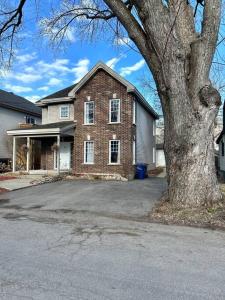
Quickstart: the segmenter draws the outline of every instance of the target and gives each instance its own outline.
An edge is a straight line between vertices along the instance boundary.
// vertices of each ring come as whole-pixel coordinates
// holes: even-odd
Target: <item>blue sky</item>
[[[143,59],[139,53],[131,49],[126,43],[130,41],[125,38],[114,40],[108,36],[103,36],[94,42],[82,41],[78,38],[78,35],[73,28],[67,33],[65,41],[67,45],[60,50],[53,50],[50,45],[47,37],[39,37],[38,32],[39,27],[33,8],[28,6],[25,11],[25,19],[22,30],[19,36],[22,40],[18,45],[16,49],[15,59],[9,72],[4,72],[0,82],[0,88],[4,90],[11,91],[28,99],[34,102],[39,99],[45,96],[70,85],[78,81],[100,60],[106,63],[117,72],[135,85],[139,89],[144,92],[141,82],[143,81],[143,76],[149,75],[148,69]],[[39,6],[40,15],[42,10]],[[44,11],[47,12],[46,6]]]
[[[39,32],[40,27],[39,24],[40,17],[49,17],[51,5],[56,9],[61,1],[55,0],[49,0],[41,1],[29,0],[25,6],[23,27],[19,34],[21,41],[15,49],[16,53],[10,72],[4,72],[4,76],[0,77],[0,88],[20,95],[34,102],[43,97],[56,91],[66,87],[76,82],[82,77],[100,60],[106,63],[117,72],[130,81],[140,90],[153,107],[156,99],[154,92],[147,91],[143,86],[144,79],[149,78],[153,83],[151,75],[141,55],[126,44],[131,42],[125,37],[118,39],[113,38],[111,34],[106,31],[99,33],[94,40],[96,42],[89,42],[79,38],[79,31],[75,26],[70,28],[66,35],[64,47],[60,50],[53,50],[47,37],[40,37]],[[225,74],[224,44],[222,42],[215,55],[215,60],[221,64],[214,64],[212,70],[211,75],[213,82],[219,89],[224,99],[225,80],[224,82]],[[220,36],[224,36],[224,28],[221,28]],[[201,11],[198,16],[201,17]],[[8,0],[14,2],[16,0]],[[199,20],[196,24],[200,24]]]

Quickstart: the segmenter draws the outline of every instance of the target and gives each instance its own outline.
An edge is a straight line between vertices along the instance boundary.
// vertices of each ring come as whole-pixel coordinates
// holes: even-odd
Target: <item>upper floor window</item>
[[[94,101],[88,101],[90,102],[85,102],[84,105],[84,124],[94,124]]]
[[[120,162],[120,141],[118,140],[110,140],[109,143],[109,164],[119,164]]]
[[[33,117],[27,116],[26,117],[26,124],[35,124],[35,119]]]
[[[109,122],[112,123],[119,123],[120,121],[120,99],[110,99],[109,112]]]
[[[63,119],[68,119],[69,117],[69,105],[62,105],[64,106],[60,106],[60,118]]]
[[[93,164],[94,162],[94,142],[92,141],[85,141],[84,144],[84,163],[87,164]]]

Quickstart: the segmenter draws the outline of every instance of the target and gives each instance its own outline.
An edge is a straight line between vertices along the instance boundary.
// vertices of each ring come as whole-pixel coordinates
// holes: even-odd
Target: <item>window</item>
[[[111,140],[109,143],[109,163],[112,164],[119,164],[120,162],[120,141],[116,140]]]
[[[65,106],[60,106],[60,118],[63,119],[68,119],[69,117],[69,106],[67,105],[63,105]]]
[[[84,163],[87,164],[93,164],[94,162],[94,142],[92,141],[85,141],[84,144]]]
[[[133,100],[133,124],[136,124],[136,100]]]
[[[221,147],[222,156],[224,156],[224,142],[222,140]]]
[[[110,113],[109,118],[109,122],[112,123],[119,123],[120,121],[120,99],[110,99],[109,111]]]
[[[26,117],[26,124],[35,124],[35,119],[33,117],[27,116]]]
[[[94,101],[89,101],[91,102],[85,102],[84,105],[84,124],[93,124],[94,122]]]

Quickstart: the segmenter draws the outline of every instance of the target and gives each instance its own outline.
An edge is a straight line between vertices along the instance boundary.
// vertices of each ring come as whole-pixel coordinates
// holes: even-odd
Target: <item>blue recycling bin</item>
[[[142,180],[146,178],[147,176],[147,164],[143,163],[137,163],[136,166],[136,174],[135,178],[139,179],[143,179]]]

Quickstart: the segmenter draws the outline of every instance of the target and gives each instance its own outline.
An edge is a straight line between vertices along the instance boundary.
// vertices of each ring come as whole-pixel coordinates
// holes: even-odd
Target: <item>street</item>
[[[225,299],[225,233],[203,229],[160,225],[126,219],[121,217],[96,215],[92,213],[41,210],[37,207],[22,209],[15,206],[0,209],[0,234],[1,238],[0,257],[0,299],[77,299],[99,299],[143,299]]]

